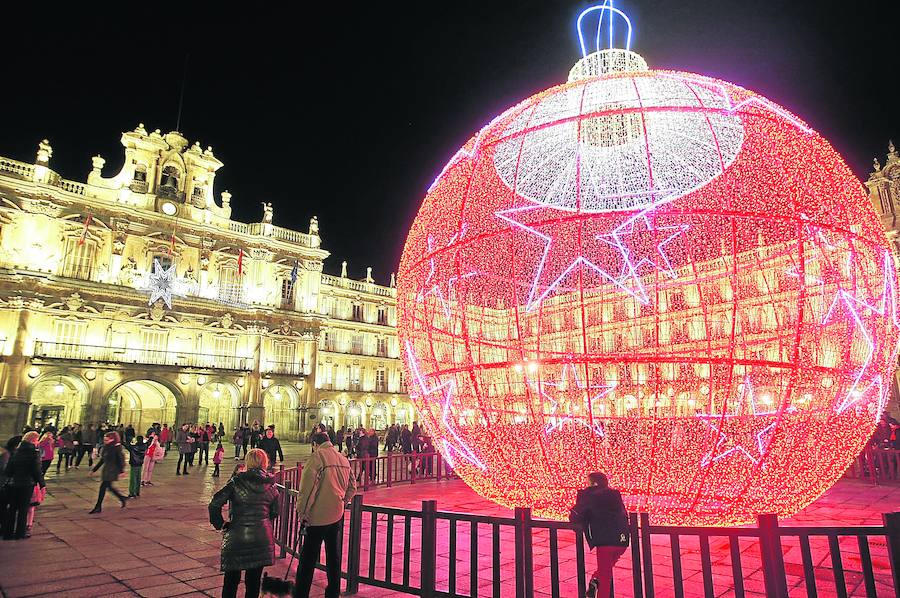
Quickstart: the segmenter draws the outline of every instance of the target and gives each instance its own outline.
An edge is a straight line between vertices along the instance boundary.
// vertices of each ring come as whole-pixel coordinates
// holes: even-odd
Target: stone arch
[[[391,412],[388,403],[379,400],[374,403],[371,410],[371,427],[374,427],[378,431],[386,429],[391,422]]]
[[[151,378],[145,376],[132,376],[118,382],[107,394],[103,406],[106,410],[106,419],[111,423],[131,423],[140,434],[153,423],[167,423],[172,427],[177,427],[178,410],[185,406],[185,397],[174,382],[157,377]]]
[[[281,382],[272,384],[262,392],[265,425],[275,425],[276,434],[283,438],[296,439],[299,433],[299,417],[300,393],[296,387],[288,383]]]
[[[222,423],[226,431],[232,431],[237,424],[238,410],[241,404],[242,391],[232,380],[216,377],[205,381],[198,391],[198,408],[197,423],[204,424],[208,421],[218,428],[219,423]]]
[[[318,404],[319,422],[336,429],[340,427],[336,424],[342,420],[338,402],[330,399],[323,399]]]
[[[87,382],[78,374],[64,368],[60,368],[46,372],[35,380],[28,390],[29,413],[28,424],[38,427],[51,423],[59,428],[75,423],[83,423],[90,403],[90,388]]]
[[[364,427],[366,423],[367,410],[364,402],[361,402],[354,399],[347,402],[345,413],[345,422],[349,429],[356,429],[359,427]]]

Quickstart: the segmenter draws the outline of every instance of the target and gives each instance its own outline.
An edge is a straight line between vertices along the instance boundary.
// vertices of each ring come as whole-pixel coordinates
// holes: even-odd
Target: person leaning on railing
[[[593,575],[586,594],[587,598],[607,598],[611,597],[613,566],[626,550],[629,544],[628,516],[620,491],[609,487],[608,477],[599,471],[588,475],[590,486],[578,491],[576,501],[570,512],[569,520],[582,530],[590,548],[596,549],[597,569]]]
[[[334,448],[326,434],[320,432],[313,435],[312,440],[314,451],[303,468],[296,506],[301,524],[306,530],[306,538],[300,554],[296,578],[295,595],[300,598],[308,598],[315,566],[324,540],[326,552],[326,568],[328,583],[325,592],[325,598],[338,598],[340,590],[340,537],[346,505],[356,492],[356,483],[347,458]]]

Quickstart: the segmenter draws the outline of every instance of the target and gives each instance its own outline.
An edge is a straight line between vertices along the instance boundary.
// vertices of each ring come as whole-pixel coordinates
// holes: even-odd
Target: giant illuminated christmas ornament
[[[579,33],[594,18],[589,42],[597,46],[576,64],[565,83],[527,99],[495,118],[457,152],[431,186],[408,236],[398,276],[399,327],[411,394],[438,447],[465,481],[480,494],[507,506],[528,506],[543,517],[564,518],[590,471],[604,471],[624,494],[630,510],[649,511],[655,523],[712,525],[750,522],[759,513],[794,514],[831,486],[865,445],[884,406],[897,360],[898,328],[895,266],[886,236],[859,182],[828,142],[786,109],[734,84],[691,73],[649,70],[643,58],[630,50],[631,24],[609,1],[579,16]],[[613,48],[614,19],[626,48]]]

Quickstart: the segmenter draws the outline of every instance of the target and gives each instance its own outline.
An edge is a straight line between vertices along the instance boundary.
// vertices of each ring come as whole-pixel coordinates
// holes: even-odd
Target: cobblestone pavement
[[[212,464],[195,466],[188,477],[175,477],[175,459],[171,455],[157,465],[153,487],[144,488],[141,497],[122,510],[113,496],[108,496],[101,515],[87,515],[96,498],[99,480],[89,477],[86,466],[57,474],[52,466],[47,476],[50,495],[38,510],[32,539],[0,543],[0,588],[6,597],[61,596],[68,598],[99,596],[220,596],[222,578],[218,568],[221,537],[208,523],[206,506],[211,495],[226,482],[234,461],[225,459],[222,478],[211,478]],[[897,510],[900,505],[900,486],[878,486],[845,479],[816,502],[784,525],[879,524],[882,512]],[[440,511],[462,511],[491,515],[510,516],[512,512],[480,498],[459,481],[423,482],[367,492],[365,503],[417,509],[424,499],[437,498]],[[761,595],[761,578],[758,568],[758,549],[742,544],[748,595]],[[548,596],[547,541],[535,539],[536,596]],[[447,587],[449,575],[447,528],[439,528],[437,576],[439,587]],[[501,596],[514,595],[512,552],[508,548],[511,538],[503,537],[500,561],[509,574],[504,574]],[[570,598],[576,595],[574,564],[568,555],[561,559],[561,595]],[[658,596],[670,595],[671,562],[654,557]],[[883,546],[871,546],[876,565],[879,596],[886,591],[890,573],[883,558]],[[793,587],[801,596],[806,594],[796,580],[799,552],[788,545],[785,557]],[[467,585],[468,544],[459,544],[456,575],[461,588]],[[827,553],[814,555],[823,575],[818,596],[833,596],[824,586],[831,578]],[[630,563],[627,554],[616,568],[617,588],[629,588]],[[712,541],[714,568],[726,566],[728,555],[727,543]],[[306,446],[284,443],[289,466],[309,454]],[[479,545],[480,560],[489,568],[492,554],[489,527]],[[399,595],[392,591],[362,586],[358,597],[371,598]],[[855,537],[846,546],[845,568],[858,567],[858,547],[854,556]],[[699,568],[699,550],[684,557],[686,576]],[[863,595],[858,574],[847,573],[851,595]],[[479,594],[490,589],[489,570],[479,572]],[[668,553],[668,541],[654,539],[654,551],[657,556]],[[317,573],[313,596],[323,596],[324,574]],[[560,550],[567,555],[574,552],[572,542],[560,535]],[[287,565],[286,559],[267,569],[270,574],[282,575]],[[731,595],[715,571],[718,595]],[[375,561],[378,567],[383,567],[385,547],[378,547]],[[366,530],[361,561],[368,565],[368,534]],[[377,521],[380,536],[386,521]],[[398,526],[395,538],[403,537]],[[127,489],[125,480],[117,487]],[[688,598],[698,595],[688,590]]]

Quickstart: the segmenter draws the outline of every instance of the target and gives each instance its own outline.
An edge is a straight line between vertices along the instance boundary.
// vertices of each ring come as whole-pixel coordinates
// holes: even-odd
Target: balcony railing
[[[145,349],[132,349],[121,347],[72,343],[61,343],[41,341],[35,341],[34,354],[36,358],[115,363],[122,363],[240,371],[248,371],[253,369],[253,359],[231,355],[221,355]]]
[[[299,376],[309,375],[309,364],[296,362],[269,362],[264,364],[262,369],[264,373],[280,374],[284,375]]]

